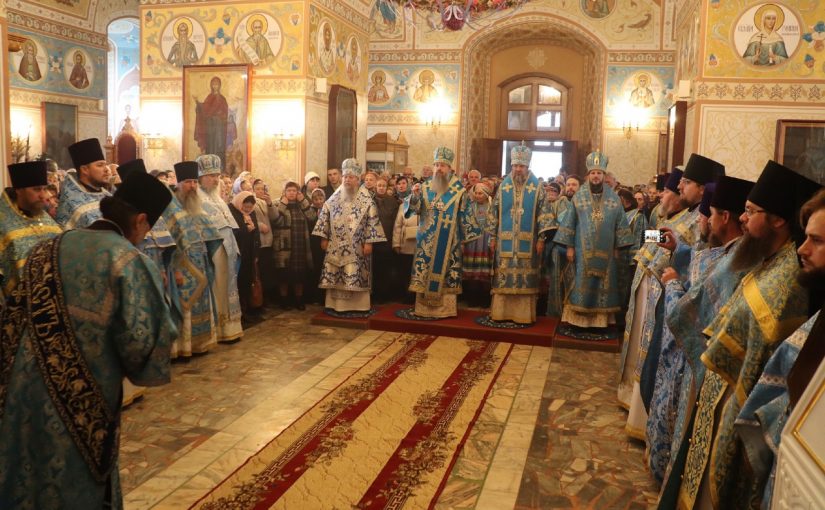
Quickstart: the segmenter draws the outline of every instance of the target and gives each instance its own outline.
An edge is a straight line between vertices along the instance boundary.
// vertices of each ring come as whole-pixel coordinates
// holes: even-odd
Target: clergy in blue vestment
[[[198,190],[198,164],[194,161],[185,161],[174,164],[176,179],[178,184],[173,198],[162,217],[175,241],[177,248],[174,252],[170,265],[170,294],[174,305],[182,314],[179,335],[171,345],[171,357],[188,357],[193,354],[206,352],[217,344],[217,331],[216,312],[211,293],[216,278],[213,260],[218,250],[223,249],[223,238],[204,211]]]
[[[539,269],[548,233],[557,226],[551,209],[545,198],[544,188],[533,173],[528,169],[531,157],[531,150],[522,144],[513,148],[511,152],[511,171],[504,179],[497,192],[488,212],[486,228],[491,237],[490,247],[495,253],[490,319],[497,321],[511,321],[524,324],[530,324],[536,321],[536,308],[539,291]]]
[[[237,279],[240,263],[240,253],[233,230],[239,228],[227,204],[220,196],[220,178],[222,165],[219,157],[210,153],[197,156],[199,189],[199,194],[204,211],[223,238],[223,248],[216,251],[213,257],[215,272],[215,279],[212,286],[213,300],[215,304],[217,320],[217,342],[233,342],[242,338],[241,310]]]
[[[2,278],[2,294],[7,296],[16,286],[29,253],[36,244],[58,234],[63,231],[45,210],[48,195],[47,184],[47,161],[33,161],[9,165],[8,170],[12,186],[4,190],[0,199],[0,278]]]
[[[419,217],[419,225],[409,291],[416,293],[415,314],[423,317],[436,318],[457,316],[457,296],[461,291],[463,244],[480,236],[480,229],[472,214],[470,198],[452,168],[454,152],[445,146],[435,149],[433,165],[436,173],[413,187],[413,192],[403,203],[405,218],[417,213]]]
[[[548,242],[545,247],[542,271],[545,276],[548,294],[545,315],[553,317],[561,317],[564,301],[565,291],[563,271],[568,263],[566,259],[566,247],[554,242]],[[556,219],[557,225],[561,223],[563,217],[571,204],[566,195],[560,195],[562,190],[560,184],[554,182],[545,187],[545,193],[550,197],[554,192],[558,198],[551,200],[551,210]],[[578,191],[578,181],[572,177],[567,179]],[[549,241],[553,241],[556,231],[551,231],[549,235]]]
[[[720,508],[751,508],[749,487],[753,481],[747,469],[739,469],[746,464],[741,440],[734,430],[734,422],[769,358],[780,342],[806,321],[808,313],[808,295],[795,279],[800,269],[793,234],[798,225],[799,208],[819,187],[816,183],[773,161],[769,161],[749,195],[742,218],[745,232],[732,262],[733,270],[752,267],[712,322],[703,332],[708,338],[707,346],[700,359],[707,369],[700,392],[679,497],[680,505],[691,507],[695,504]]]
[[[168,188],[147,174],[134,174],[112,196],[101,200],[102,218],[86,228],[73,230],[38,244],[29,255],[20,284],[11,295],[0,317],[0,506],[5,509],[81,509],[122,508],[118,468],[118,454],[122,377],[141,385],[161,385],[170,381],[169,345],[177,333],[164,297],[161,278],[155,264],[134,246],[141,241],[172,198]]]
[[[801,327],[781,343],[766,364],[762,375],[742,408],[735,422],[735,429],[741,438],[752,477],[747,498],[764,509],[770,509],[776,468],[775,462],[783,430],[790,413],[817,367],[821,364],[825,351],[822,347],[825,331],[825,317],[819,310]],[[797,280],[806,288],[814,292],[810,295],[819,299],[817,305],[822,306],[822,292],[825,288],[825,206],[825,191],[821,191],[802,207],[802,222],[805,228],[806,240],[798,250],[803,265]],[[803,372],[806,364],[810,367],[809,373],[801,382],[794,396],[789,389]]]
[[[337,312],[366,312],[370,310],[370,299],[373,244],[387,240],[380,221],[375,201],[367,188],[359,185],[362,167],[353,157],[342,162],[343,183],[324,204],[320,211],[312,235],[322,237],[321,246],[325,253],[321,274],[319,288],[326,289],[325,306]]]
[[[559,227],[553,242],[566,246],[568,263],[574,264],[575,274],[564,303],[562,321],[581,328],[605,328],[615,323],[614,314],[621,309],[617,277],[617,260],[620,249],[630,247],[633,243],[626,216],[616,193],[603,183],[609,157],[597,150],[587,156],[588,183],[580,188],[572,198],[572,203]]]
[[[109,170],[106,163],[104,154],[99,142],[96,138],[89,138],[68,146],[68,150],[75,168],[75,174],[69,172],[60,187],[60,195],[57,210],[56,221],[66,230],[85,227],[100,218],[99,202],[103,198],[110,195],[104,188],[108,183],[108,176]]]
[[[682,212],[664,221],[659,227],[668,240],[660,244],[656,255],[645,268],[648,279],[649,289],[642,319],[638,359],[636,363],[634,386],[626,429],[631,436],[643,439],[658,366],[664,320],[664,288],[661,281],[662,275],[668,266],[673,267],[678,274],[687,275],[690,261],[694,251],[704,246],[699,234],[699,205],[703,197],[705,184],[711,183],[719,176],[724,175],[724,166],[715,161],[697,154],[692,154],[677,185],[678,197]]]
[[[658,368],[655,375],[655,386],[649,409],[645,441],[647,445],[649,467],[656,480],[661,482],[670,463],[674,432],[679,416],[680,399],[683,392],[682,383],[690,384],[692,380],[691,368],[687,365],[685,352],[668,324],[670,319],[681,314],[680,305],[690,306],[692,297],[682,300],[686,293],[694,295],[706,278],[742,235],[740,216],[753,183],[745,180],[724,176],[715,184],[707,184],[699,207],[701,231],[700,236],[703,242],[709,244],[709,248],[696,252],[692,258],[687,280],[672,267],[667,268],[662,275],[662,281],[665,287],[665,322],[662,335],[662,345]]]

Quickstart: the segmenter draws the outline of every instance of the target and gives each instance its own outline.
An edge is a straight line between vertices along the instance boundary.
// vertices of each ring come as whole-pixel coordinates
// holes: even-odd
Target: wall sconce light
[[[144,140],[145,148],[149,150],[162,150],[166,149],[166,138],[159,134],[155,133],[151,133],[142,135]]]
[[[639,124],[638,120],[625,120],[622,127],[624,135],[627,140],[631,139],[634,131],[639,131]]]
[[[642,109],[626,104],[621,112],[622,130],[625,138],[629,140],[632,138],[634,131],[638,132],[641,124],[645,119],[645,114]]]
[[[442,122],[446,122],[451,114],[451,106],[447,100],[440,96],[431,99],[419,107],[419,115],[423,124],[430,127],[435,131],[441,126]]]
[[[280,151],[287,152],[296,151],[297,147],[297,141],[295,137],[290,134],[275,134],[275,145],[276,151]]]

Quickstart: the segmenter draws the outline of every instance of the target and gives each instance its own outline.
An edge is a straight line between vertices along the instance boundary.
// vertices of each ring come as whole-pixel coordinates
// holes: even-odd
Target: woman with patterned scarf
[[[273,244],[276,271],[281,301],[281,308],[288,309],[294,307],[301,311],[305,309],[303,297],[306,274],[313,263],[309,237],[309,226],[317,217],[317,213],[306,198],[301,192],[297,183],[291,181],[286,183],[283,195],[277,205],[281,218],[280,223],[274,228],[275,238]],[[289,301],[290,286],[293,292],[294,301]]]

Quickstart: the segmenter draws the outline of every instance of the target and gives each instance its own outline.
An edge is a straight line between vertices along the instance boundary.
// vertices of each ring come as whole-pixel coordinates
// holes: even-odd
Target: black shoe
[[[304,303],[302,302],[300,302],[294,307],[298,310],[302,311],[306,310],[306,307]]]

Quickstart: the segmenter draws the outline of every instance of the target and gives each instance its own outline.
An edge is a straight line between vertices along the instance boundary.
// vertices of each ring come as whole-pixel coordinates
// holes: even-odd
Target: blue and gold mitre
[[[532,152],[530,148],[524,145],[524,141],[522,144],[511,149],[511,165],[523,165],[529,167],[532,155]]]
[[[220,174],[222,169],[221,160],[219,156],[212,154],[205,154],[197,157],[196,161],[198,165],[198,177],[213,174]]]
[[[350,175],[354,175],[360,178],[363,172],[362,167],[356,158],[348,158],[343,161],[341,167],[341,172],[343,176]]]
[[[605,172],[608,165],[608,157],[603,153],[597,149],[597,150],[589,154],[586,159],[586,167],[588,172],[592,170],[599,170]]]
[[[455,155],[452,149],[445,146],[441,146],[435,149],[433,160],[433,164],[439,163],[443,163],[448,165],[452,167]]]

